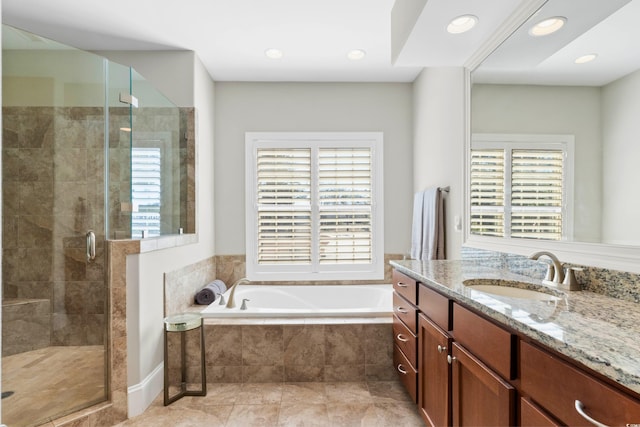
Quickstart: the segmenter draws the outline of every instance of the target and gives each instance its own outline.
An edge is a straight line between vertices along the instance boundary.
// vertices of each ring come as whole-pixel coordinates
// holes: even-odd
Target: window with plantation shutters
[[[161,149],[157,147],[132,147],[131,152],[131,194],[133,209],[131,217],[131,228],[132,238],[153,237],[160,236],[161,206]]]
[[[573,138],[565,135],[484,135],[478,134],[473,136],[470,160],[470,230],[472,234],[500,237],[554,240],[561,240],[571,233],[572,213],[569,208],[572,204],[573,190]]]
[[[247,274],[250,280],[300,280],[381,279],[383,275],[382,160],[382,133],[246,133],[246,186]]]

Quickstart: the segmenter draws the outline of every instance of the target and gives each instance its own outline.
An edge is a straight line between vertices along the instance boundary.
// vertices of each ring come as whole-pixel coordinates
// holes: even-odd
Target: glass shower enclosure
[[[39,425],[109,399],[108,341],[110,328],[107,268],[106,240],[141,238],[177,233],[185,226],[185,193],[180,178],[186,167],[181,155],[184,127],[181,112],[132,69],[93,54],[70,47],[3,24],[2,256],[2,423],[12,427]],[[136,86],[140,94],[132,94]],[[138,104],[137,98],[148,100]]]

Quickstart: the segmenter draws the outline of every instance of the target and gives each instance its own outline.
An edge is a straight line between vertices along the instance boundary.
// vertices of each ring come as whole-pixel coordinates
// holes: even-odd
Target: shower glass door
[[[2,423],[12,427],[39,425],[108,399],[107,353],[109,318],[106,278],[105,211],[107,135],[115,131],[107,125],[109,95],[105,85],[110,69],[108,62],[101,57],[71,48],[14,28],[3,26],[3,130],[2,153],[3,192],[2,215]],[[130,87],[127,79],[121,86]]]

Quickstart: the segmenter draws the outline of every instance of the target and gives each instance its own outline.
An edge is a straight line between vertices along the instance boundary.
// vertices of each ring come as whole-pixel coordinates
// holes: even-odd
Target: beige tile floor
[[[13,391],[13,395],[2,400],[2,422],[11,427],[18,427],[36,425],[59,416],[96,403],[105,400],[104,348],[100,346],[69,346],[59,347],[53,346],[8,356],[2,358],[2,391]]]
[[[121,427],[195,427],[236,426],[243,427],[266,426],[363,426],[367,427],[390,426],[424,426],[415,405],[399,382],[386,381],[382,382],[322,383],[209,384],[207,397],[185,397],[164,408],[161,394],[144,413],[117,426]]]

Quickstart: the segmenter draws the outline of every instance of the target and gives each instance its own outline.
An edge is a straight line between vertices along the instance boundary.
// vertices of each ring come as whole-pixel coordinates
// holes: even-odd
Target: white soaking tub
[[[338,285],[240,285],[236,288],[234,298],[236,308],[227,308],[216,300],[200,312],[204,318],[248,317],[370,317],[391,316],[393,312],[392,305],[392,296],[393,288],[391,284]],[[243,299],[247,299],[246,304],[246,310],[240,310]],[[229,290],[224,295],[224,299],[228,302]]]

